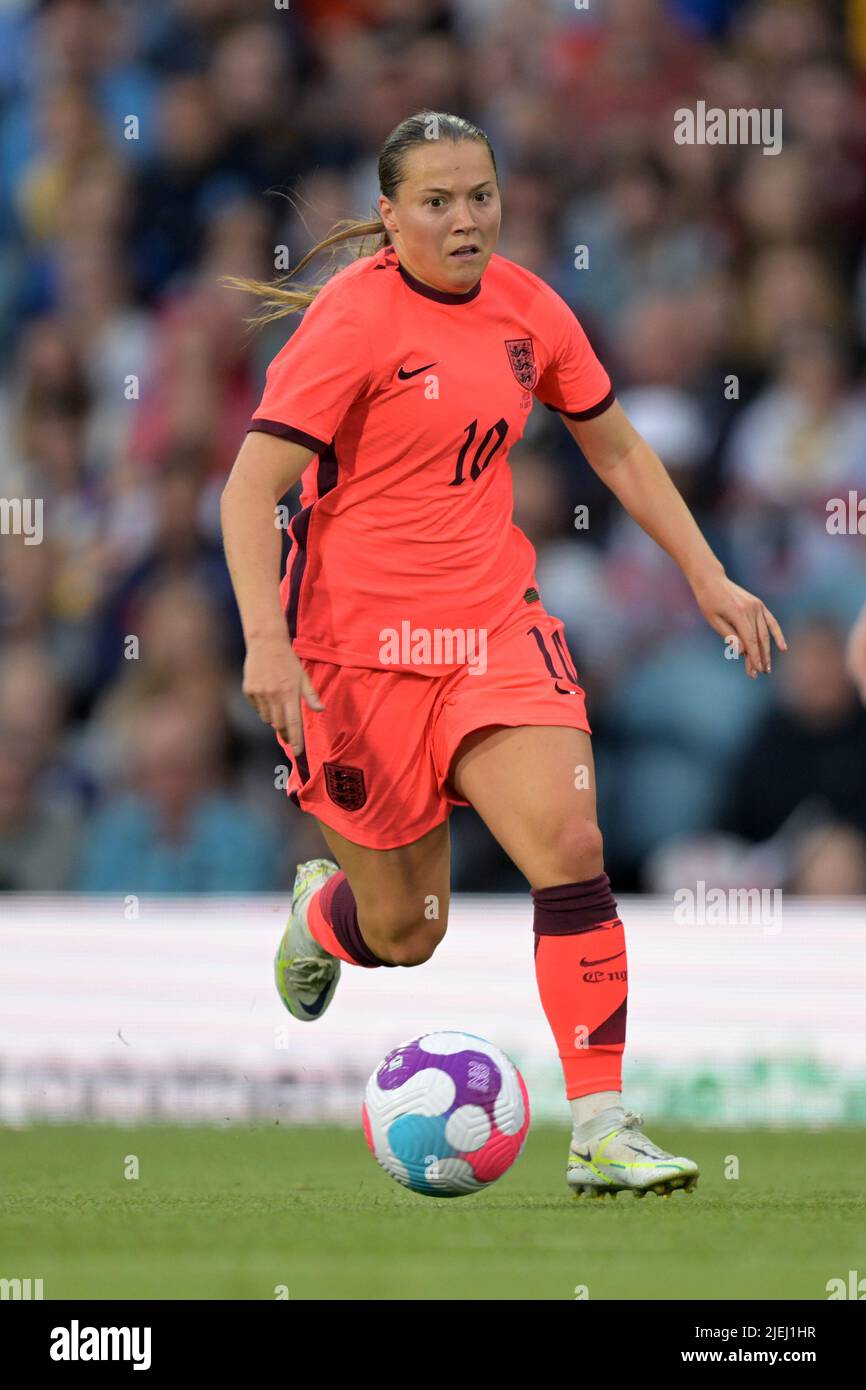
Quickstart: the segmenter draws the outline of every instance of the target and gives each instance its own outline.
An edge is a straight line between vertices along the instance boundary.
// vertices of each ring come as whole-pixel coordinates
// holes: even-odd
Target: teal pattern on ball
[[[392,1152],[405,1166],[412,1190],[430,1195],[457,1195],[444,1192],[429,1179],[428,1172],[435,1160],[456,1156],[457,1152],[445,1137],[447,1119],[446,1115],[428,1116],[410,1114],[395,1119],[388,1129],[388,1142]]]

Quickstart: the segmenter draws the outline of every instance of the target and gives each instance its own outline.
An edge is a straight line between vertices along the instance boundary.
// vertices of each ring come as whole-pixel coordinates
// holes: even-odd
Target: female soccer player
[[[264,393],[222,496],[223,539],[247,642],[243,690],[290,758],[289,796],[317,819],[335,858],[301,864],[275,966],[280,999],[298,1020],[316,1020],[331,1003],[343,962],[362,968],[418,965],[430,958],[447,929],[451,806],[471,804],[529,882],[533,901],[537,985],[562,1064],[574,1125],[566,1179],[577,1194],[692,1188],[697,1164],[659,1149],[638,1129],[644,1119],[620,1104],[628,986],[624,932],[603,862],[596,816],[593,758],[584,697],[560,620],[548,614],[534,582],[535,551],[513,522],[508,451],[521,437],[534,398],[560,415],[590,463],[631,515],[680,565],[704,617],[719,635],[738,637],[750,677],[770,669],[770,632],[784,648],[780,626],[761,601],[728,579],[658,458],[629,423],[577,319],[563,300],[535,274],[494,253],[502,214],[495,159],[486,134],[461,117],[423,111],[400,123],[379,153],[379,219],[341,224],[300,262],[346,238],[378,236],[374,254],[361,254],[318,287],[231,280],[265,298],[263,321],[306,308],[303,321],[269,365]],[[291,520],[289,561],[280,587],[275,504],[302,477],[302,510]]]

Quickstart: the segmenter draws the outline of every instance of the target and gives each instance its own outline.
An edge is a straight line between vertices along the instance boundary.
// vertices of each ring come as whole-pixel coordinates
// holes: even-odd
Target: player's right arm
[[[281,532],[275,523],[275,505],[299,479],[314,453],[297,443],[252,429],[245,438],[221,496],[221,520],[225,553],[242,624],[246,648],[242,691],[265,723],[271,724],[297,755],[304,749],[301,698],[313,709],[325,708],[291,647],[280,597]]]

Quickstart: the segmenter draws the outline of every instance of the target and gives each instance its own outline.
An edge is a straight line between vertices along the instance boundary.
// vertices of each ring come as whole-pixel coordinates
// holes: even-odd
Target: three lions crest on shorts
[[[505,344],[513,372],[519,384],[526,390],[530,390],[535,386],[537,378],[537,366],[534,354],[533,342],[531,338],[506,340]]]
[[[323,762],[327,794],[337,806],[348,811],[360,809],[366,802],[367,796],[362,769],[328,762]]]

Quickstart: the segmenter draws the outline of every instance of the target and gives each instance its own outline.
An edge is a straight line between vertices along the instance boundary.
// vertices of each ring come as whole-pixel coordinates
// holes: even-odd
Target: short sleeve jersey
[[[494,253],[477,285],[465,292],[440,292],[410,276],[390,246],[335,273],[319,293],[268,368],[263,396],[249,427],[297,442],[316,452],[302,476],[301,510],[291,519],[289,553],[281,590],[291,641],[298,655],[340,664],[438,674],[459,664],[442,660],[449,649],[435,633],[496,628],[534,585],[535,550],[512,520],[513,502],[508,453],[522,435],[534,399],[572,418],[591,418],[613,403],[611,383],[573,312],[558,294],[535,274]]]

